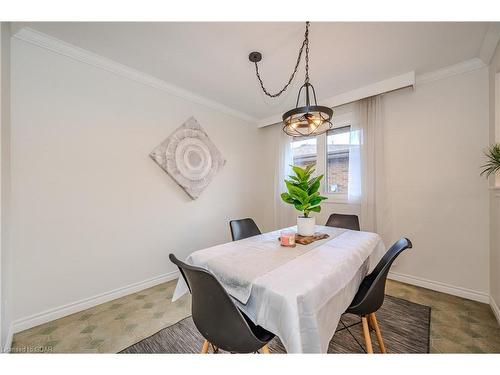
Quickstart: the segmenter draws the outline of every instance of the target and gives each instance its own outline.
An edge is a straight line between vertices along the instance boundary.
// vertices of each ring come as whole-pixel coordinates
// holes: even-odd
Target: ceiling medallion
[[[306,22],[306,28],[303,42],[298,55],[295,67],[288,81],[282,89],[275,93],[268,92],[264,85],[259,73],[258,64],[262,59],[262,54],[259,52],[251,52],[248,59],[255,64],[256,74],[257,78],[264,93],[268,96],[273,98],[279,96],[286,90],[293,80],[298,69],[304,49],[305,47],[305,81],[299,90],[296,107],[284,113],[282,117],[283,123],[283,131],[287,134],[293,137],[316,136],[323,133],[332,128],[332,122],[333,110],[329,107],[317,105],[317,102],[315,90],[309,79],[309,30],[310,22]],[[302,103],[300,100],[304,90],[304,106],[298,106]]]

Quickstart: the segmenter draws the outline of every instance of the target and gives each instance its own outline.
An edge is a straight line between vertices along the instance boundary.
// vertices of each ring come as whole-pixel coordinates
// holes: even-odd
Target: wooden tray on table
[[[329,237],[329,234],[317,232],[313,234],[315,235],[309,236],[302,236],[298,234],[296,234],[295,238],[295,242],[303,245],[307,245],[319,240],[325,239]]]
[[[322,233],[318,232],[311,236],[302,236],[298,234],[295,235],[295,242],[296,244],[307,245],[319,240],[325,239],[329,237],[329,235],[325,233]],[[280,238],[277,239],[280,240]]]

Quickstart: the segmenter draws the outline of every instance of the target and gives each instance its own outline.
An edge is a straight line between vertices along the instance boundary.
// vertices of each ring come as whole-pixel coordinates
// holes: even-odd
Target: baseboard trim
[[[393,272],[389,272],[388,277],[389,279],[417,286],[436,291],[441,292],[460,297],[467,299],[476,301],[484,303],[490,303],[490,298],[489,294],[455,286],[448,284],[439,282],[417,277]]]
[[[16,333],[48,322],[95,306],[154,286],[175,279],[179,277],[179,271],[177,270],[136,283],[94,296],[35,314],[24,318],[18,319],[13,322],[13,328],[12,333]]]
[[[10,324],[7,335],[5,345],[1,348],[0,353],[2,352],[5,353],[9,353],[11,349],[12,345],[13,338],[14,334],[13,324]]]
[[[493,298],[494,297],[490,296],[490,306],[496,318],[499,325],[500,325],[500,309],[496,302]]]

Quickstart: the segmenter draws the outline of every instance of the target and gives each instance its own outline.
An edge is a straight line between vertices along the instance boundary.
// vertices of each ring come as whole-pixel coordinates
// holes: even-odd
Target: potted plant
[[[480,167],[483,169],[480,175],[486,174],[486,178],[500,170],[500,144],[497,143],[490,146],[490,148],[484,153],[487,158],[487,162]]]
[[[323,196],[318,192],[323,174],[316,177],[310,177],[315,170],[313,165],[308,165],[305,169],[298,166],[292,166],[295,176],[289,175],[290,179],[285,181],[288,192],[281,193],[281,197],[284,202],[291,204],[304,215],[298,217],[297,222],[297,234],[304,236],[310,236],[314,234],[315,222],[315,218],[310,216],[311,211],[319,213],[321,209],[320,203],[327,198]]]

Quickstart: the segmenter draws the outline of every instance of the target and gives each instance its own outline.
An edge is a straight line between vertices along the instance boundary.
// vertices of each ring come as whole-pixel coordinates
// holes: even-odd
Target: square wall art
[[[150,157],[169,175],[177,182],[192,199],[197,199],[214,177],[225,164],[226,161],[220,152],[194,117],[191,117],[151,152]]]

